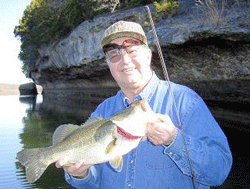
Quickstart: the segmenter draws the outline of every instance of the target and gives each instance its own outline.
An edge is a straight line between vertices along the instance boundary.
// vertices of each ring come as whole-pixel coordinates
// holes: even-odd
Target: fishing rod
[[[172,86],[166,66],[163,54],[161,48],[159,40],[157,34],[152,16],[150,9],[148,5],[145,6],[145,7],[148,14],[151,26],[154,36],[158,54],[160,58],[160,62],[163,70],[163,74],[165,79],[168,83],[169,89],[170,89],[170,93],[173,99],[173,102],[176,115],[179,126],[184,143],[185,149],[187,153],[189,165],[191,170],[191,176],[193,183],[193,188],[196,189],[198,188],[196,183],[194,171],[190,155],[188,147],[186,142],[185,137],[183,130],[183,126],[181,120],[179,111],[177,105]]]

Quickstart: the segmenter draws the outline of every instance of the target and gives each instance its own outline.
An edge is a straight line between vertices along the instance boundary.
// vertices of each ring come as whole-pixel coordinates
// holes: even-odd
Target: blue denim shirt
[[[65,172],[65,177],[68,183],[77,188],[123,189],[149,189],[153,188],[160,189],[189,189],[193,188],[202,189],[209,188],[212,186],[221,185],[228,175],[232,164],[232,157],[226,137],[200,96],[187,87],[173,83],[171,85],[174,93],[182,124],[183,130],[177,129],[177,133],[173,142],[168,147],[161,145],[155,146],[148,140],[140,142],[139,146],[127,154],[123,156],[123,169],[119,173],[113,170],[108,163],[99,164],[91,167],[88,176],[84,179],[75,179]],[[155,73],[145,89],[133,100],[139,100],[146,96],[151,107],[154,112],[169,115],[176,126],[178,126],[178,122],[168,82],[159,80]],[[99,115],[104,118],[111,116],[121,110],[125,109],[130,102],[120,90],[116,95],[107,99],[98,106],[91,116]],[[193,185],[192,172],[194,172],[195,179]],[[186,144],[188,151],[185,147]]]

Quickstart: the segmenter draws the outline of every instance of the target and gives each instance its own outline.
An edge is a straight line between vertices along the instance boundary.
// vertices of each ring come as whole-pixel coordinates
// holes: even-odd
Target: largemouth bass
[[[65,160],[67,166],[71,165],[79,161],[89,164],[97,164],[107,162],[118,172],[122,171],[123,161],[122,156],[138,146],[138,145],[141,140],[146,138],[146,125],[150,122],[163,122],[163,120],[152,111],[146,99],[132,103],[129,107],[119,112],[115,115],[104,119],[100,117],[89,118],[84,124],[80,125],[67,124],[59,126],[54,132],[51,146],[44,148],[25,149],[17,153],[17,158],[22,165],[26,167],[26,176],[29,182],[32,183],[39,179],[43,173],[50,164],[62,159]]]

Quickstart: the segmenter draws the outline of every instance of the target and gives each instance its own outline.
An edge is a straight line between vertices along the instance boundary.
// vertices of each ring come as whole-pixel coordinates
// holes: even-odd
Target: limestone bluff
[[[195,90],[206,100],[212,100],[230,102],[250,102],[250,47],[249,43],[250,39],[250,8],[246,1],[239,1],[238,4],[233,2],[229,5],[225,7],[221,15],[222,22],[218,25],[214,24],[212,19],[208,17],[206,12],[199,10],[193,1],[180,1],[180,7],[175,15],[171,17],[162,17],[155,22],[157,31],[166,61],[171,80],[189,86]],[[42,85],[44,89],[44,96],[78,98],[90,95],[87,91],[98,88],[105,88],[108,92],[100,94],[97,98],[100,100],[115,93],[117,86],[111,76],[105,61],[105,58],[100,46],[100,41],[105,29],[113,23],[119,20],[127,20],[139,22],[143,26],[147,36],[150,48],[153,50],[153,68],[158,75],[162,75],[160,64],[154,44],[154,39],[144,7],[138,7],[126,10],[120,10],[113,13],[107,13],[96,16],[91,20],[87,20],[83,22],[75,29],[71,32],[69,36],[56,43],[44,44],[38,49],[39,55],[35,63],[35,67],[29,76],[38,84]],[[153,12],[154,6],[150,5]]]

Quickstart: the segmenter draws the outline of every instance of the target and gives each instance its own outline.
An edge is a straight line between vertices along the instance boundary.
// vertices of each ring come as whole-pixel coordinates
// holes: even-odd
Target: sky
[[[21,72],[22,62],[18,59],[18,55],[20,51],[20,41],[15,37],[13,32],[16,25],[19,25],[19,20],[22,18],[23,12],[28,5],[30,4],[31,0],[1,0],[0,3],[0,83],[15,84],[20,84],[30,82],[31,80],[26,78],[22,71]]]

